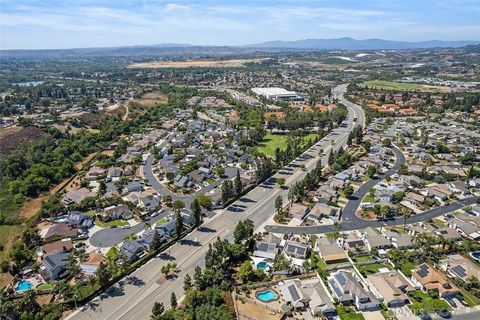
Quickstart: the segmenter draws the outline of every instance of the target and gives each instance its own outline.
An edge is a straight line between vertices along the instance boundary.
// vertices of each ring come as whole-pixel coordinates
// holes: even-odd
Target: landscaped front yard
[[[109,222],[104,222],[98,219],[96,219],[95,222],[96,225],[100,227],[104,227],[105,228],[115,226],[119,227],[128,225],[128,222],[120,219],[108,221]]]
[[[376,263],[374,264],[358,266],[359,271],[365,276],[368,275],[378,273],[380,268],[386,268],[390,270],[392,269],[391,266],[391,265],[384,263]]]
[[[420,311],[425,311],[429,313],[433,313],[437,311],[444,310],[451,310],[450,305],[445,301],[440,299],[436,299],[431,297],[426,293],[420,290],[415,290],[417,291],[412,292],[410,296],[411,304],[407,306],[416,314]]]
[[[363,320],[365,319],[363,315],[360,313],[355,313],[355,311],[349,307],[339,306],[338,305],[337,310],[338,314],[341,320]]]

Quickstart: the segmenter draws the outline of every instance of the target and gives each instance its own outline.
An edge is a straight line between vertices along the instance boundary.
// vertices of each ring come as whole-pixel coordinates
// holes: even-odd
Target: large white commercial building
[[[252,88],[252,90],[255,94],[259,95],[264,96],[268,99],[276,100],[289,101],[296,101],[303,100],[303,98],[293,91],[289,91],[285,89],[277,87],[263,87],[259,88]]]

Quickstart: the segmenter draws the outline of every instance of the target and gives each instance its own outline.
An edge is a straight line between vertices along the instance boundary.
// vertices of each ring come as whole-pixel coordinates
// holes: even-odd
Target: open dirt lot
[[[261,58],[263,59],[242,59],[220,60],[199,60],[177,61],[159,61],[142,63],[138,63],[132,64],[127,67],[131,68],[193,68],[197,67],[210,68],[216,68],[239,67],[244,67],[246,63],[258,63],[263,61],[267,59]]]

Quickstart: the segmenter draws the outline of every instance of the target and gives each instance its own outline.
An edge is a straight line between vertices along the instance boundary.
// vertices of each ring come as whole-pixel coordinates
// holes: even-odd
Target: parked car
[[[449,310],[445,309],[443,310],[441,310],[436,313],[441,317],[446,319],[450,319],[452,316],[451,312]]]
[[[126,225],[121,227],[123,228],[121,229],[130,229],[131,228],[130,225]]]

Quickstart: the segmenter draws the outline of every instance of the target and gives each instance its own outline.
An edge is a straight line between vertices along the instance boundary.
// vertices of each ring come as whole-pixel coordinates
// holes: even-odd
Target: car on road
[[[437,311],[437,314],[442,318],[446,319],[450,319],[452,316],[451,312],[449,310],[445,309],[439,311]]]
[[[117,228],[117,226],[115,225],[113,225],[109,228]]]
[[[128,225],[124,226],[122,226],[122,229],[127,230],[125,229],[129,229],[132,228]]]

